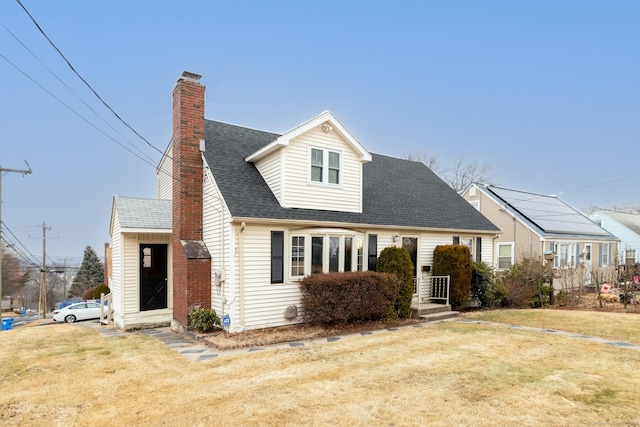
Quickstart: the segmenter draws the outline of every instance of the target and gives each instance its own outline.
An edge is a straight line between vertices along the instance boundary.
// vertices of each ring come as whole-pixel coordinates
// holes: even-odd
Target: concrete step
[[[455,311],[448,311],[446,312],[442,312],[420,315],[418,318],[423,319],[428,322],[432,322],[445,320],[458,318],[459,312]]]
[[[411,308],[413,313],[413,317],[417,317],[423,315],[446,312],[451,312],[451,305],[440,304],[428,303],[426,304],[421,304],[419,310],[417,305],[412,305]]]

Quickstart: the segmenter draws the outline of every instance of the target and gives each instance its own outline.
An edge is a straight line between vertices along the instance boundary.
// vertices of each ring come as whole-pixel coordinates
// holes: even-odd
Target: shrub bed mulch
[[[385,322],[364,322],[333,327],[312,326],[303,324],[244,331],[240,333],[229,333],[222,331],[206,335],[203,340],[206,345],[222,351],[245,348],[250,348],[283,343],[306,341],[334,336],[354,334],[369,331],[381,330],[391,328],[414,325],[424,321],[419,319],[409,319],[401,321]]]

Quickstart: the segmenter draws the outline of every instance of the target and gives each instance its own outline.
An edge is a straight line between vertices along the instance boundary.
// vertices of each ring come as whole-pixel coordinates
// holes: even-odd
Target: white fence
[[[418,306],[422,303],[428,303],[429,301],[436,300],[442,301],[447,305],[449,305],[450,276],[430,276],[425,280],[414,279],[414,285],[416,290]]]
[[[112,294],[110,293],[106,295],[101,293],[100,302],[100,324],[104,324],[107,325],[112,322],[113,318],[113,311],[114,313],[112,302]]]

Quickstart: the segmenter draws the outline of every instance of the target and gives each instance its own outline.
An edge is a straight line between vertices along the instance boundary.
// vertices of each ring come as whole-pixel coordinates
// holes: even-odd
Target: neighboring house
[[[632,265],[640,262],[640,215],[613,211],[609,210],[599,210],[589,215],[589,218],[602,227],[619,238],[620,240],[618,248],[618,265]]]
[[[578,280],[574,276],[572,285],[568,283],[566,277],[554,282],[554,286],[560,288],[592,283],[592,271],[606,271],[608,275],[615,267],[617,242],[618,238],[593,222],[582,213],[555,196],[546,195],[475,183],[463,192],[463,197],[473,206],[500,228],[502,232],[495,242],[493,266],[499,271],[509,269],[514,263],[526,258],[546,259],[555,269],[571,269],[580,270]]]
[[[278,134],[204,119],[204,87],[199,82],[200,75],[184,72],[173,91],[173,138],[157,170],[158,199],[114,198],[111,224],[113,265],[111,283],[115,324],[125,329],[171,323],[175,330],[187,325],[190,310],[200,307],[215,309],[220,318],[226,317],[231,332],[299,323],[300,280],[310,274],[323,272],[376,270],[376,258],[384,248],[393,245],[407,247],[415,266],[416,294],[428,295],[434,247],[460,241],[470,245],[474,259],[491,262],[498,228],[476,210],[422,163],[371,153],[328,111],[283,134]]]

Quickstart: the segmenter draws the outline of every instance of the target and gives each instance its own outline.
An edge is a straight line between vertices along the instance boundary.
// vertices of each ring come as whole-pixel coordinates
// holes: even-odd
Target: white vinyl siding
[[[301,318],[285,319],[284,312],[288,306],[295,305],[300,310],[299,276],[292,275],[293,261],[292,243],[303,244],[298,238],[304,237],[304,261],[305,275],[311,274],[311,247],[313,238],[322,238],[322,271],[329,271],[331,262],[331,241],[338,244],[338,271],[344,270],[345,262],[345,239],[352,238],[353,249],[357,248],[358,239],[362,238],[364,265],[366,270],[368,249],[368,234],[378,235],[377,254],[384,248],[393,245],[393,235],[418,236],[418,277],[425,281],[430,273],[421,273],[420,266],[433,264],[433,251],[437,245],[451,244],[451,233],[392,232],[388,230],[370,230],[366,232],[358,232],[347,229],[323,229],[293,230],[275,225],[247,223],[242,232],[239,224],[235,223],[231,228],[230,236],[225,238],[231,246],[233,268],[227,263],[227,282],[224,288],[224,297],[227,301],[223,312],[220,303],[222,296],[222,288],[212,288],[214,308],[219,315],[227,314],[231,316],[232,326],[235,330],[282,326],[300,322]],[[271,284],[271,231],[284,231],[284,273],[284,283]],[[217,255],[216,239],[211,239],[213,220],[210,216],[214,210],[205,215],[207,234],[206,243],[213,257],[212,262],[213,270],[220,267]],[[483,235],[483,256],[493,260],[492,238],[488,235]],[[357,270],[357,250],[351,250],[351,270]],[[228,274],[231,269],[235,274]]]
[[[223,296],[230,301],[234,299],[237,291],[233,285],[239,266],[236,259],[231,257],[231,249],[235,240],[230,223],[230,215],[225,204],[221,202],[218,188],[208,169],[204,177],[203,191],[205,198],[205,203],[203,203],[203,239],[211,257],[212,274],[211,278],[212,290],[212,307],[220,317],[226,313],[222,300]],[[223,276],[224,283],[219,286],[215,285],[215,271],[219,271]]]
[[[114,313],[122,313],[123,309],[122,304],[122,285],[123,279],[122,244],[120,223],[117,211],[114,214],[114,219],[111,238],[112,260],[112,264],[111,275],[109,283],[110,290],[112,294],[112,302],[114,310]]]
[[[278,150],[256,163],[255,165],[258,170],[274,195],[283,207],[282,192],[282,168],[284,161],[284,150]]]
[[[160,164],[157,169],[157,196],[161,199],[172,199],[173,186],[172,173],[172,155],[173,151],[171,147],[162,159]]]
[[[265,327],[289,325],[300,321],[300,319],[289,320],[284,318],[284,310],[291,305],[299,305],[300,296],[298,282],[289,280],[291,268],[291,235],[285,230],[285,278],[284,283],[271,284],[271,259],[270,252],[271,232],[281,230],[275,227],[247,224],[242,237],[242,247],[240,247],[240,239],[236,239],[238,256],[235,260],[239,260],[240,254],[244,259],[244,269],[242,281],[244,295],[242,308],[236,300],[237,313],[236,317],[240,319],[240,310],[243,310],[243,325],[238,322],[236,326],[251,329]],[[233,297],[226,297],[231,301]]]
[[[284,169],[284,206],[295,208],[299,208],[353,212],[361,212],[362,204],[362,164],[357,153],[335,132],[325,133],[318,128],[308,132],[297,138],[293,139],[286,149],[286,165]],[[312,148],[324,150],[327,155],[323,167],[323,175],[329,175],[329,152],[340,153],[341,168],[338,173],[339,184],[317,183],[311,181],[310,174]]]

